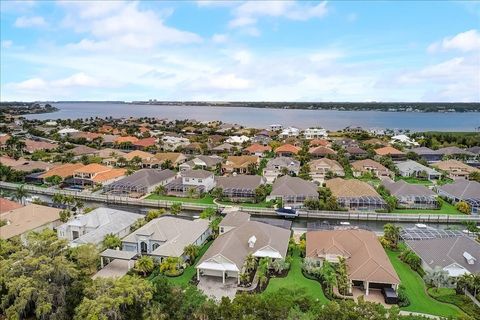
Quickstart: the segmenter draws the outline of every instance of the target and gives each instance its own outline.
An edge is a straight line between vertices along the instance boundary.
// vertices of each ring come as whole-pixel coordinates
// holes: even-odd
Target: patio
[[[357,301],[360,296],[363,296],[365,301],[373,302],[381,304],[386,307],[389,308],[393,306],[394,305],[389,304],[385,304],[384,297],[380,289],[374,289],[370,288],[369,290],[369,294],[365,296],[365,290],[362,289],[357,287],[353,287],[352,292],[354,300]]]
[[[116,259],[112,261],[107,265],[96,273],[92,278],[92,279],[101,278],[119,278],[123,276],[127,273],[130,268],[130,261],[124,260]]]
[[[228,297],[233,300],[237,291],[237,278],[229,278],[225,279],[225,284],[222,284],[222,278],[219,277],[203,275],[200,278],[197,288],[201,291],[206,295],[212,298],[217,301],[220,301],[222,297]]]

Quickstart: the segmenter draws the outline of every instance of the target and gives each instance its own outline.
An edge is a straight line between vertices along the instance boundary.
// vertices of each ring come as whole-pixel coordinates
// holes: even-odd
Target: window
[[[146,243],[142,241],[140,244],[141,253],[147,253],[148,251],[148,247],[147,243]]]
[[[202,179],[198,179],[198,182],[201,183],[202,183]]]
[[[152,250],[153,250],[157,249],[160,245],[156,243],[155,242],[152,246]]]

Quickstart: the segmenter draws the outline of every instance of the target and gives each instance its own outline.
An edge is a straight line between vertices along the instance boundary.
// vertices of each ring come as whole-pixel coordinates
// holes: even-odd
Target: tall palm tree
[[[25,198],[27,197],[28,193],[29,192],[25,189],[24,185],[20,185],[15,191],[14,198],[22,204],[25,205]]]
[[[193,263],[195,259],[198,255],[199,251],[199,247],[193,244],[192,244],[185,246],[184,251],[185,255],[187,255],[190,263]]]
[[[154,267],[154,262],[152,258],[148,256],[142,256],[136,261],[135,265],[135,269],[143,273],[143,275],[145,278],[147,274],[153,271]]]

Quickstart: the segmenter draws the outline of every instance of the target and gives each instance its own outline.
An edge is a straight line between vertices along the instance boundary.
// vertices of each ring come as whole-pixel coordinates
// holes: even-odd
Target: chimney
[[[248,241],[249,248],[253,248],[255,245],[256,241],[256,237],[254,235],[250,237]]]

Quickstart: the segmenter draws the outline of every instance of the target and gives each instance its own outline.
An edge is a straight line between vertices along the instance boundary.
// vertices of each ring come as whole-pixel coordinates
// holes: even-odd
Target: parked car
[[[392,288],[384,287],[386,288],[382,288],[382,293],[384,297],[384,300],[386,304],[397,304],[398,302],[398,296],[394,289]]]

